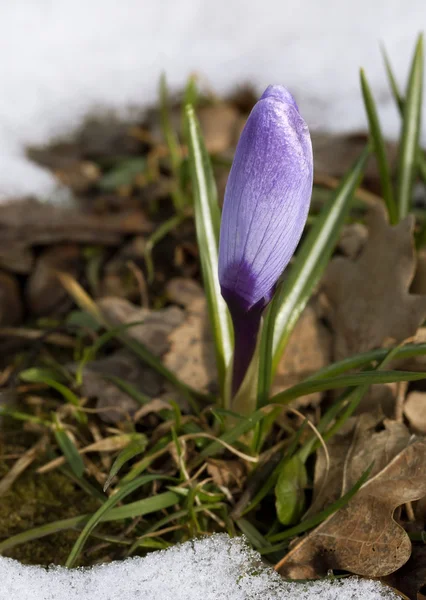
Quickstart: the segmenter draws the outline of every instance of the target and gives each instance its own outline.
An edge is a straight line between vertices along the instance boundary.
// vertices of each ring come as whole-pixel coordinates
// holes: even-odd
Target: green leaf
[[[375,361],[382,361],[389,353],[389,348],[381,348],[354,355],[324,367],[305,379],[305,382],[332,377],[339,375],[351,370],[367,366]],[[426,355],[426,344],[407,344],[402,346],[396,347],[396,351],[394,357],[395,360],[403,360]]]
[[[160,110],[162,130],[170,155],[172,172],[174,179],[172,190],[172,198],[175,210],[178,214],[183,210],[185,203],[185,197],[180,187],[180,173],[182,162],[182,152],[177,135],[173,127],[170,115],[169,98],[169,94],[165,75],[163,73],[160,79]]]
[[[34,383],[41,383],[50,387],[60,393],[65,400],[76,407],[78,409],[75,414],[77,419],[80,423],[87,423],[87,417],[85,413],[81,411],[80,402],[79,398],[68,388],[63,384],[53,379],[51,370],[34,367],[25,370],[20,373],[19,376],[22,381]]]
[[[155,480],[171,480],[173,478],[156,475],[146,475],[137,479],[118,489],[116,493],[105,501],[103,505],[99,508],[87,522],[72,549],[66,562],[66,566],[70,568],[74,565],[77,558],[83,548],[85,543],[93,530],[100,521],[105,519],[106,515],[111,512],[115,505],[127,496],[148,483]],[[121,518],[127,518],[129,505],[118,508],[118,515],[121,508]],[[147,499],[155,502],[153,506],[157,506],[155,496]],[[139,504],[143,501],[139,501],[139,503],[132,504]],[[142,511],[138,514],[144,514]],[[160,508],[155,509],[160,511]],[[178,496],[174,496],[178,499]]]
[[[240,508],[239,514],[243,516],[255,508],[275,486],[283,465],[292,457],[297,448],[308,421],[306,418],[295,434],[292,441],[287,449],[286,448],[285,454],[274,469],[272,460],[269,460],[267,465],[260,463],[253,472],[251,476],[253,478],[257,475],[260,468],[267,476],[268,470],[272,470],[256,493],[251,501],[245,506]],[[274,422],[282,409],[278,409],[277,411],[273,410],[269,414],[274,416]]]
[[[187,216],[183,211],[165,221],[155,229],[154,233],[145,241],[144,253],[144,257],[147,269],[147,275],[149,283],[154,282],[154,265],[152,257],[152,253],[155,246],[172,231],[182,224],[187,217]]]
[[[192,106],[186,106],[186,126],[188,138],[191,173],[194,195],[194,207],[197,239],[200,255],[201,266],[209,313],[215,346],[219,382],[222,398],[224,398],[225,388],[226,369],[230,362],[232,351],[232,330],[226,305],[221,295],[218,273],[218,245],[220,225],[220,212],[217,200],[217,193],[209,157],[205,147],[199,125]]]
[[[315,392],[361,385],[382,384],[403,381],[414,381],[426,379],[426,372],[396,371],[366,371],[364,372],[347,375],[339,375],[332,378],[305,381],[295,385],[277,394],[270,399],[269,403],[274,404],[287,404],[293,400],[302,396]]]
[[[83,460],[76,447],[66,431],[61,426],[57,425],[54,429],[54,435],[56,440],[73,472],[78,478],[82,478],[85,468]]]
[[[370,135],[373,143],[378,165],[381,184],[381,191],[388,211],[390,223],[395,225],[398,221],[398,210],[394,198],[389,163],[387,157],[385,145],[375,102],[369,84],[362,68],[360,74],[361,85],[365,107],[368,119]]]
[[[107,481],[105,482],[103,490],[106,491],[110,485],[112,480],[123,466],[130,460],[136,456],[144,452],[148,444],[148,439],[146,435],[137,433],[135,439],[126,447],[122,450],[116,458],[111,468]]]
[[[194,75],[190,75],[188,79],[183,93],[182,104],[183,108],[181,116],[181,129],[184,143],[187,145],[187,130],[185,121],[186,119],[186,106],[191,105],[195,109],[199,103],[200,97],[197,82],[197,77]]]
[[[386,70],[392,93],[398,108],[399,112],[402,118],[404,112],[405,100],[401,94],[388,57],[384,48],[382,46],[382,52],[385,64]],[[426,159],[423,152],[419,146],[418,157],[418,166],[419,172],[424,182],[426,183]]]
[[[285,346],[300,314],[306,305],[317,283],[324,272],[335,246],[349,210],[352,198],[361,176],[370,152],[366,148],[342,181],[339,187],[326,203],[311,229],[303,242],[287,277],[277,291],[266,315],[262,339],[261,356],[259,376],[259,399],[260,405],[266,403],[269,393],[270,386]]]
[[[403,111],[403,120],[399,146],[398,168],[397,181],[397,198],[400,219],[404,218],[410,211],[413,191],[413,187],[418,165],[418,153],[421,123],[422,94],[423,82],[423,36],[420,34],[416,47],[412,63],[411,68]]]
[[[276,505],[277,515],[280,522],[284,525],[288,525],[298,521],[303,513],[305,505],[305,490],[308,481],[306,467],[297,453],[283,464],[275,487]]]
[[[353,487],[343,496],[318,514],[304,520],[295,526],[277,534],[268,537],[269,542],[273,542],[287,540],[301,534],[318,525],[330,516],[348,504],[348,503],[368,479],[373,465],[370,465]],[[276,546],[271,546],[260,551],[261,554],[268,554],[276,551],[281,548]]]
[[[98,184],[99,188],[105,191],[113,191],[122,186],[132,184],[136,176],[146,171],[146,160],[142,156],[137,158],[131,158],[124,161],[104,175],[99,181]]]
[[[267,544],[267,540],[258,530],[254,525],[244,518],[240,518],[236,520],[236,524],[244,535],[245,535],[249,542],[254,548],[259,549],[263,547]]]

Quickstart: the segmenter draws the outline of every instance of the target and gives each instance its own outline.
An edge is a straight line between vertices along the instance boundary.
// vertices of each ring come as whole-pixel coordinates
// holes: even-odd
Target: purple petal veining
[[[234,326],[235,340],[234,367],[234,392],[238,389],[254,351],[262,310],[271,299],[278,279],[289,262],[300,239],[307,217],[312,189],[313,173],[312,147],[308,129],[291,94],[283,86],[269,86],[251,112],[240,138],[226,188],[221,227],[219,257],[219,277],[222,293],[229,306]]]

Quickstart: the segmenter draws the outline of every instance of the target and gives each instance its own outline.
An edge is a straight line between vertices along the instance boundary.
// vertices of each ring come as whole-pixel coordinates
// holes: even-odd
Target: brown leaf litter
[[[416,260],[413,242],[414,217],[410,215],[393,228],[388,224],[383,206],[378,205],[371,208],[368,217],[368,239],[356,260],[338,257],[331,261],[322,284],[322,288],[329,304],[328,314],[334,333],[334,359],[338,360],[360,352],[379,347],[386,343],[399,343],[414,335],[426,316],[426,296],[409,294],[409,288],[415,274]]]
[[[384,418],[376,411],[377,415],[366,413],[349,419],[341,430],[336,433],[327,443],[330,465],[331,469],[327,470],[327,462],[323,449],[319,450],[315,466],[313,503],[309,511],[312,515],[320,511],[330,504],[334,502],[350,489],[374,460],[370,478],[386,467],[393,458],[408,445],[410,433],[404,424]]]
[[[332,338],[330,331],[322,324],[319,318],[315,301],[311,301],[303,311],[300,316],[291,335],[282,357],[279,362],[276,375],[271,390],[271,396],[301,381],[318,370],[326,366],[331,362]],[[309,404],[318,404],[322,397],[322,392],[317,392],[302,397],[293,403],[292,406],[305,406]]]
[[[187,289],[182,294],[183,280],[179,280],[180,299],[176,294],[176,282],[168,284],[168,297],[175,295],[175,300],[185,304],[186,314],[184,321],[169,335],[170,348],[163,358],[165,366],[177,375],[181,381],[203,392],[213,392],[217,387],[217,374],[213,341],[208,317],[206,300],[201,288],[194,282],[187,284]]]
[[[407,396],[403,408],[404,414],[413,431],[420,434],[426,434],[426,392],[412,391]]]
[[[328,518],[292,548],[276,567],[284,577],[299,578],[299,572],[305,577],[308,571],[314,577],[326,574],[329,569],[338,569],[369,577],[381,577],[396,571],[406,563],[410,557],[412,548],[411,542],[407,534],[394,518],[393,514],[396,508],[405,503],[414,501],[426,495],[426,440],[416,440],[397,454],[388,465],[367,482],[347,505]]]

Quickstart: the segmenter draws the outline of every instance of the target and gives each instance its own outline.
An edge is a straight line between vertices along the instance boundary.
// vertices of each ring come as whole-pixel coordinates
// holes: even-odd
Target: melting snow
[[[165,551],[152,553],[145,558],[135,558],[87,569],[68,570],[55,567],[48,569],[31,566],[24,566],[13,560],[0,557],[0,600],[207,600],[308,600],[321,598],[321,600],[396,600],[397,596],[389,589],[377,582],[353,578],[311,583],[287,583],[269,567],[262,565],[259,555],[248,547],[242,538],[231,539],[225,535],[216,535],[209,538],[188,542]]]
[[[222,95],[240,82],[251,81],[262,91],[269,83],[283,83],[293,92],[310,127],[336,131],[366,129],[366,120],[360,92],[358,68],[364,66],[377,101],[384,130],[391,138],[398,134],[400,121],[389,91],[379,47],[380,40],[387,46],[399,82],[404,84],[416,36],[425,22],[426,10],[424,0],[413,0],[408,4],[399,0],[360,0],[351,3],[338,0],[264,0],[260,3],[243,0],[165,0],[161,1],[121,0],[15,0],[2,3],[0,26],[0,196],[28,193],[48,194],[54,188],[54,180],[49,172],[31,164],[24,156],[24,145],[46,143],[52,135],[64,133],[77,125],[88,111],[99,105],[123,111],[129,106],[151,103],[156,99],[159,74],[165,70],[172,89],[180,89],[189,73],[196,70]]]

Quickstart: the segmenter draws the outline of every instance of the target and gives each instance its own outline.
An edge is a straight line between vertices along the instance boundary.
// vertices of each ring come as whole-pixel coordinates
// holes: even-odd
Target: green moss
[[[37,474],[34,469],[29,469],[20,476],[6,494],[1,497],[0,504],[0,540],[6,539],[14,535],[57,520],[77,516],[84,513],[93,513],[100,505],[83,491],[62,473],[55,471],[41,475]],[[78,535],[76,531],[68,530],[17,546],[3,553],[26,564],[64,564],[70,550]],[[5,461],[0,461],[0,479],[6,475],[9,469]]]

